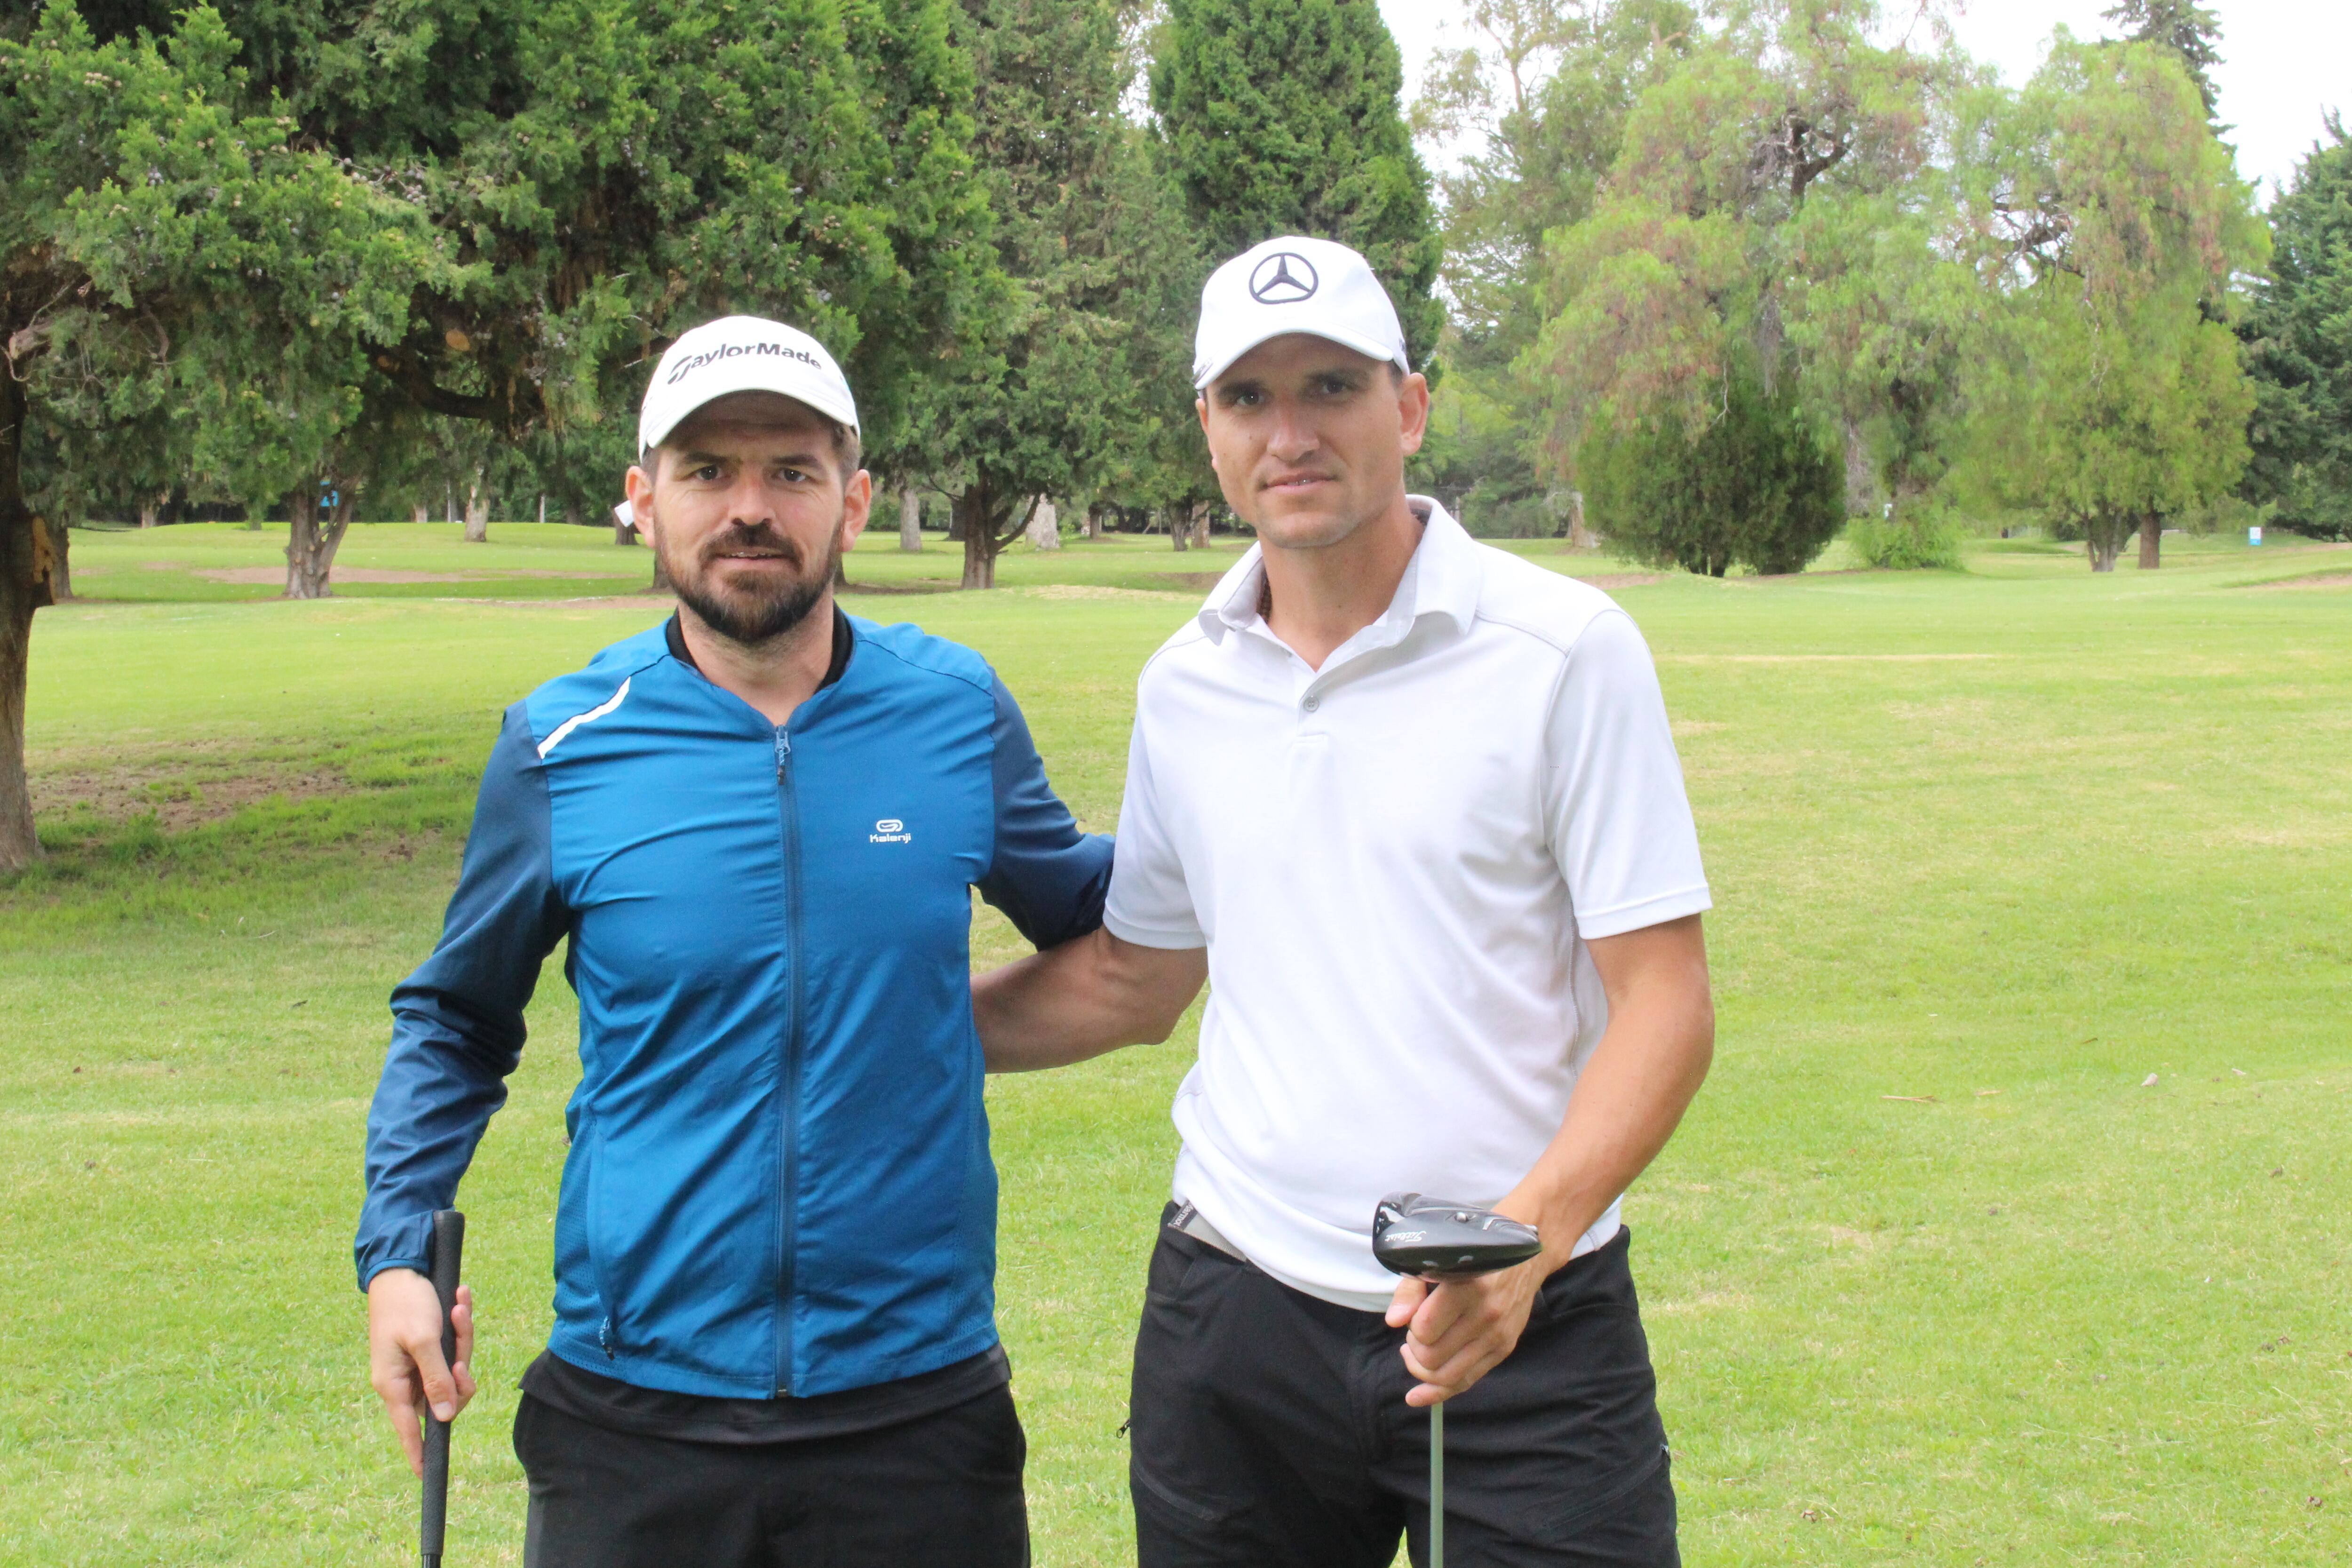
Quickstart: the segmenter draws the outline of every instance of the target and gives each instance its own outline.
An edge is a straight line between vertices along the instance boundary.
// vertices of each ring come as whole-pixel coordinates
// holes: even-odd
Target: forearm
[[[978,977],[973,982],[973,1005],[988,1071],[1035,1071],[1081,1061],[1127,1045],[1156,1043],[1165,1040],[1202,982],[1206,962],[1198,950],[1137,949],[1099,930]]]
[[[1501,1205],[1504,1211],[1537,1226],[1545,1241],[1547,1271],[1567,1262],[1579,1240],[1664,1147],[1706,1075],[1713,1056],[1713,1008],[1702,979],[1696,985],[1649,987],[1612,1011],[1611,1023],[1579,1080],[1560,1129],[1533,1168]]]
[[[505,1102],[505,1077],[514,1068],[517,1053],[502,1047],[470,1044],[412,1012],[399,1016],[370,1113],[364,1156],[365,1192],[355,1246],[355,1264],[362,1290],[378,1271],[395,1266],[423,1269],[432,1212],[452,1205],[457,1187],[491,1116]]]

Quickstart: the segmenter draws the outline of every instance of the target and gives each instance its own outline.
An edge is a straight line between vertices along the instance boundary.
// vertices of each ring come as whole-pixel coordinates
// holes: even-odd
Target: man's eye
[[[693,471],[690,477],[698,482],[715,482],[719,477],[719,469],[718,465],[710,464],[698,468]]]
[[[780,477],[786,484],[798,484],[806,480],[808,477],[803,470],[787,468],[780,470]]]

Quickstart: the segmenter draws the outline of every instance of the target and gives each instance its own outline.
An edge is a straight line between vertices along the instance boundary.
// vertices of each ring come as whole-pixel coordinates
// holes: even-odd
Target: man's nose
[[[750,528],[772,523],[775,521],[771,494],[761,473],[748,465],[736,476],[726,495],[728,521],[731,523]]]
[[[1319,446],[1319,436],[1307,411],[1287,399],[1279,399],[1276,404],[1268,444],[1268,454],[1284,462],[1297,462],[1314,453]]]

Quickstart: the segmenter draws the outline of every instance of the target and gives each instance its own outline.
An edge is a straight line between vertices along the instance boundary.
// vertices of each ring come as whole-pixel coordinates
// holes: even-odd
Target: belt
[[[1165,1222],[1167,1226],[1240,1261],[1248,1261],[1243,1253],[1222,1235],[1190,1201],[1179,1200],[1175,1211]]]

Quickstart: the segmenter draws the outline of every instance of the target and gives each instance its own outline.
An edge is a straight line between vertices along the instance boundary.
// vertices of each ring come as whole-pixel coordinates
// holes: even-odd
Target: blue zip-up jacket
[[[853,620],[848,663],[781,728],[672,655],[661,627],[622,641],[509,709],[488,770],[439,946],[393,994],[394,1033],[368,1124],[365,1197],[355,1248],[361,1288],[385,1267],[424,1268],[431,1212],[448,1205],[524,1044],[524,1013],[545,955],[568,936],[565,973],[579,999],[582,1079],[566,1110],[570,1142],[555,1224],[555,1354],[642,1387],[714,1396],[815,1395],[943,1368],[992,1347],[996,1192],[969,986],[970,889],[975,887],[1041,947],[1098,925],[1112,856],[1108,837],[1082,835],[1049,784],[1017,706],[978,655],[911,627]]]

